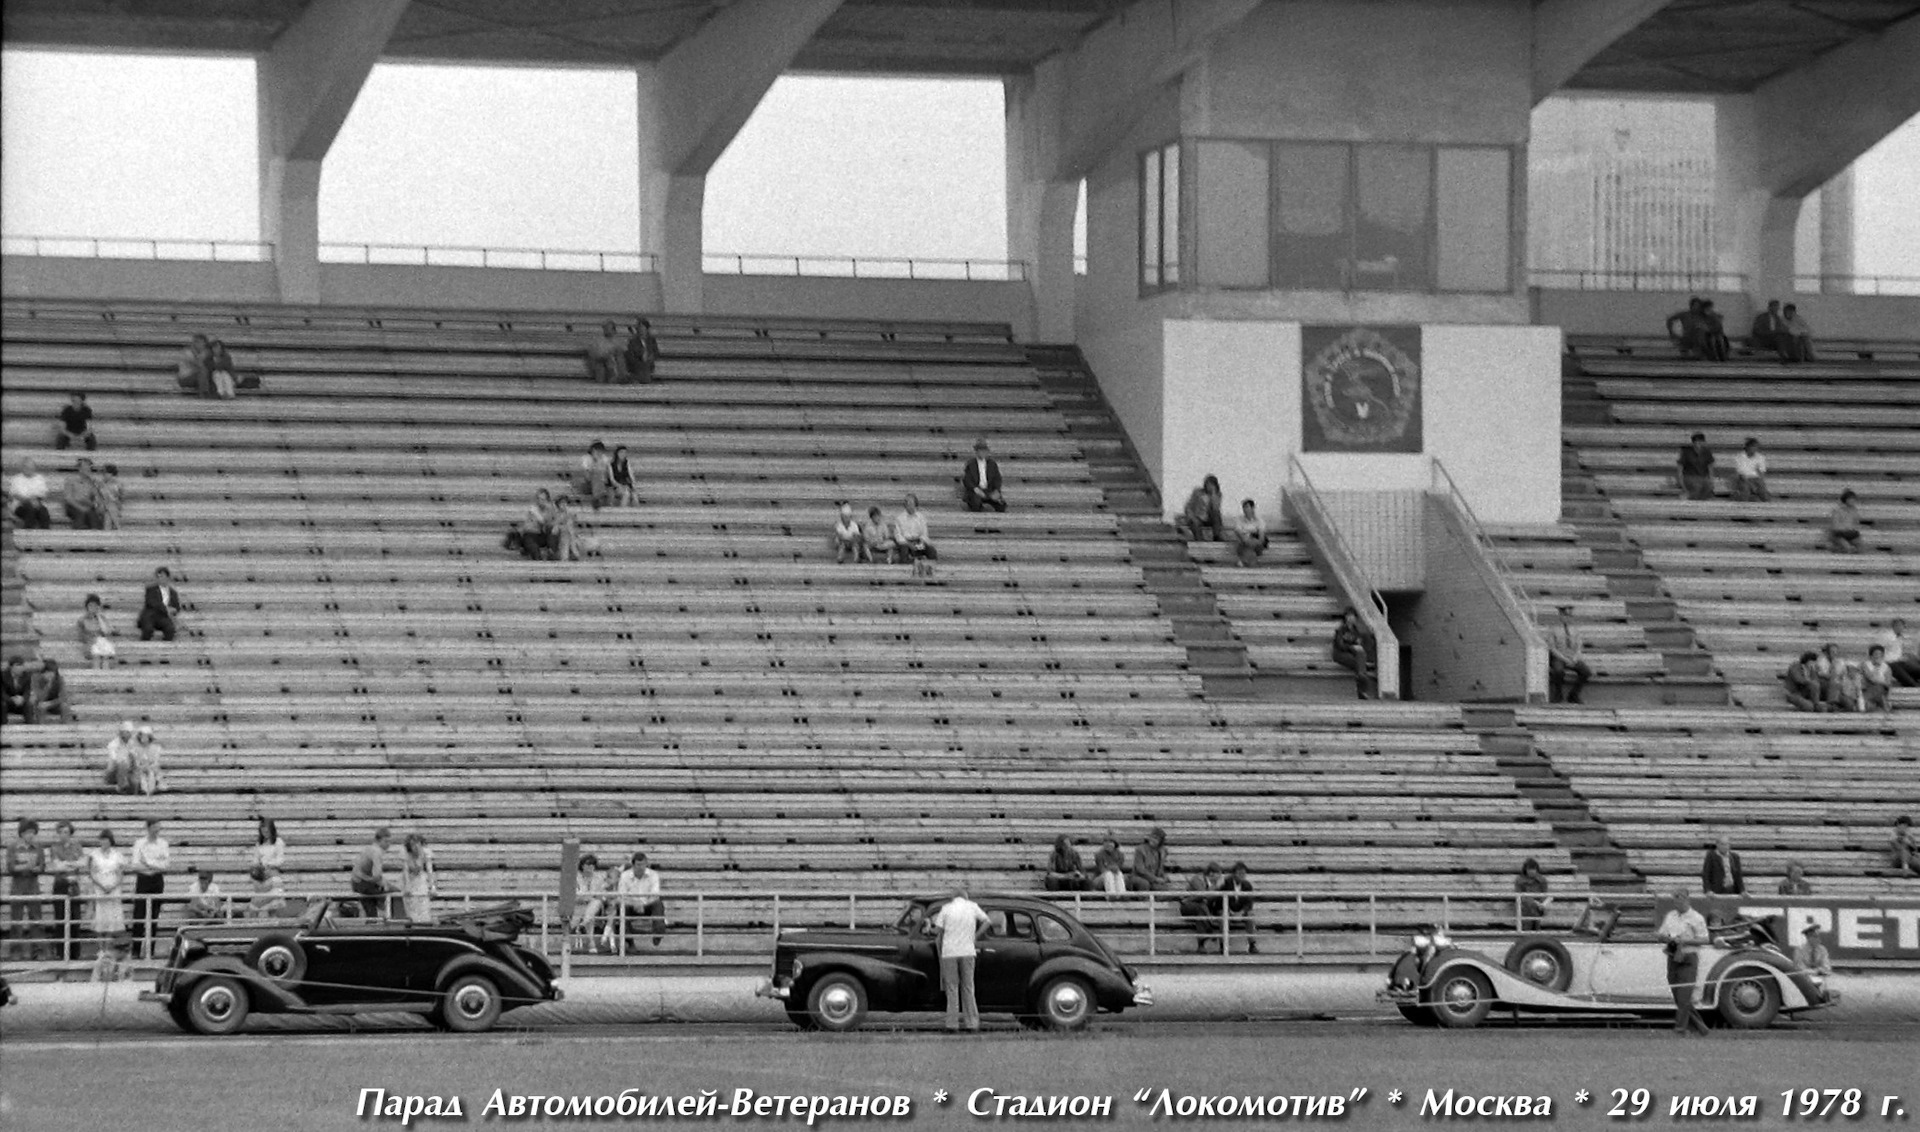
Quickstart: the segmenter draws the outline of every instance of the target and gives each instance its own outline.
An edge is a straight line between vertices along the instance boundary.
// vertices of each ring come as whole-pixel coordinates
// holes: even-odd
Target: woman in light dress
[[[418,833],[408,834],[404,844],[402,896],[407,919],[415,923],[433,923],[432,899],[437,890],[431,851],[426,845],[424,837]]]
[[[102,829],[96,847],[87,852],[87,895],[91,901],[91,931],[101,942],[101,947],[118,946],[128,930],[124,907],[120,895],[123,876],[128,863],[127,858],[117,849],[115,838],[110,830]]]
[[[103,612],[101,600],[97,594],[88,594],[85,600],[85,610],[77,625],[79,638],[92,666],[97,669],[109,668],[116,655],[116,648],[112,639],[116,634],[115,628]]]
[[[271,875],[278,875],[283,871],[286,848],[286,844],[277,831],[277,824],[273,819],[263,816],[258,819],[256,844],[252,851],[251,867],[261,868]]]

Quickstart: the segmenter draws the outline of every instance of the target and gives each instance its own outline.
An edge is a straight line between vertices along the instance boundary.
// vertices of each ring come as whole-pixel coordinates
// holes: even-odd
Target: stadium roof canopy
[[[1835,48],[1920,13],[1916,0],[1673,0],[1584,65],[1566,86],[1572,89],[1700,94],[1742,94]],[[1130,0],[846,0],[793,63],[795,70],[876,74],[1008,75],[1024,73],[1127,6]],[[387,59],[618,67],[656,60],[726,5],[726,0],[412,0],[387,46]],[[4,36],[9,45],[260,54],[305,8],[306,0],[4,0]]]

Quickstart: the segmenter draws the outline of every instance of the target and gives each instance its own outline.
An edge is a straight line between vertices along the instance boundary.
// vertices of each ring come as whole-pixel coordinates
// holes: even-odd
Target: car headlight
[[[1432,937],[1433,946],[1437,949],[1449,947],[1451,943],[1450,937],[1441,931],[1435,931]]]
[[[800,957],[796,956],[793,961],[791,968],[791,978],[797,982],[803,970],[803,963]]]
[[[1424,952],[1432,948],[1434,942],[1430,936],[1423,934],[1415,934],[1411,937],[1410,944],[1413,950]]]

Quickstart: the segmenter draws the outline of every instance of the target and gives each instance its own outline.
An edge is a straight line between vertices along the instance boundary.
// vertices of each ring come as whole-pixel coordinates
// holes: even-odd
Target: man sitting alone
[[[1786,699],[1797,711],[1823,713],[1832,710],[1832,705],[1825,700],[1823,692],[1823,683],[1817,669],[1818,654],[1811,650],[1802,653],[1797,661],[1788,667],[1784,675]]]
[[[1850,488],[1842,492],[1838,504],[1829,513],[1827,525],[1827,544],[1829,549],[1837,553],[1856,554],[1861,552],[1861,536],[1859,512],[1856,505],[1857,495]]]
[[[974,444],[974,457],[965,464],[961,477],[962,502],[970,512],[979,512],[990,506],[997,512],[1006,512],[1007,504],[1002,491],[1001,473],[996,461],[992,459],[987,440],[981,439]]]
[[[1269,538],[1263,521],[1257,514],[1255,502],[1250,498],[1242,501],[1240,516],[1234,521],[1233,529],[1236,557],[1241,567],[1250,567],[1269,547]]]
[[[1715,461],[1714,455],[1707,444],[1705,434],[1697,432],[1691,436],[1689,445],[1681,449],[1677,461],[1677,481],[1685,497],[1692,500],[1709,500],[1713,498],[1712,467]]]
[[[1742,452],[1733,457],[1735,477],[1732,494],[1736,501],[1768,502],[1769,495],[1766,483],[1767,463],[1765,456],[1761,453],[1758,438],[1748,437],[1744,443]]]
[[[1584,643],[1580,634],[1571,621],[1571,606],[1561,606],[1555,623],[1547,635],[1550,693],[1551,701],[1577,705],[1582,704],[1582,690],[1593,674],[1592,668],[1583,659]]]
[[[1785,361],[1792,362],[1810,362],[1815,360],[1811,339],[1811,328],[1807,321],[1799,316],[1797,305],[1789,304],[1784,308],[1783,317],[1784,329],[1780,336],[1780,351]]]
[[[85,393],[75,392],[70,395],[70,403],[59,412],[60,426],[56,431],[54,444],[56,449],[64,450],[76,443],[83,445],[86,450],[92,451],[97,448],[97,440],[91,426],[93,412],[87,402]]]
[[[586,369],[589,380],[605,384],[622,384],[626,379],[624,358],[626,345],[617,337],[617,325],[611,321],[605,321],[602,327],[602,336],[589,344],[585,350]]]

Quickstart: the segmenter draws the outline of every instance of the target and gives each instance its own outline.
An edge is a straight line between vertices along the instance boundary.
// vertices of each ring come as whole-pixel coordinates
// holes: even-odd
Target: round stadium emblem
[[[1323,437],[1333,447],[1377,450],[1392,445],[1405,435],[1418,405],[1420,366],[1409,354],[1379,332],[1362,327],[1345,331],[1308,359],[1303,373],[1307,402]]]

